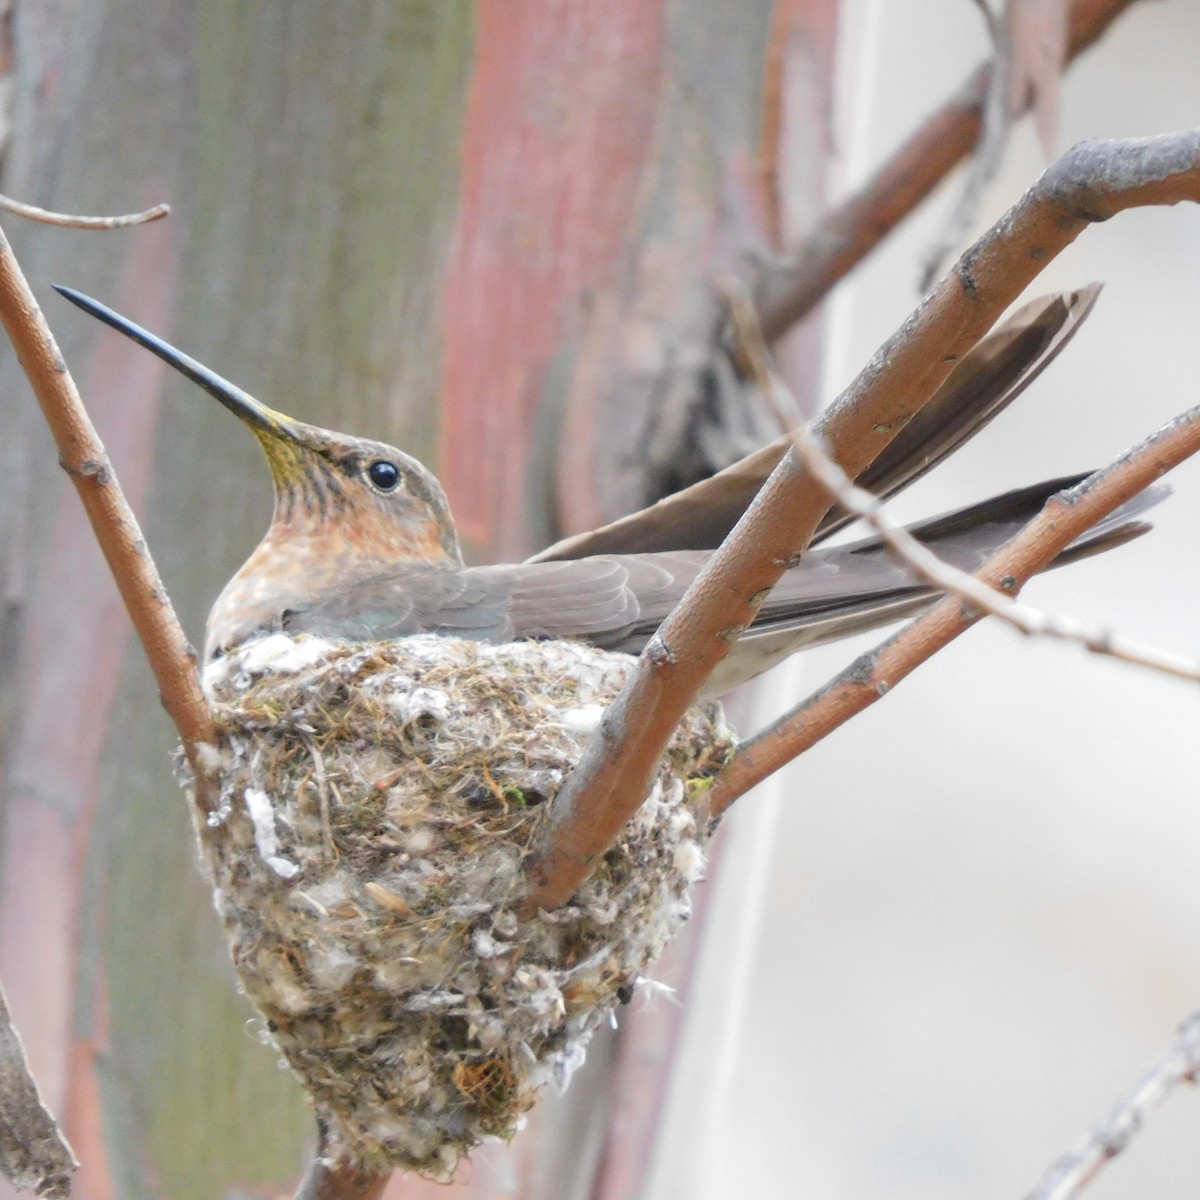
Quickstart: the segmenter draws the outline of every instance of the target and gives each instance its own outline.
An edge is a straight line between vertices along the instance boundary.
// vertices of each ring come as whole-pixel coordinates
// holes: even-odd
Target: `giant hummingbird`
[[[265,537],[219,595],[208,620],[205,656],[209,660],[258,635],[279,631],[355,640],[390,639],[423,632],[476,640],[578,639],[609,650],[635,654],[647,643],[789,447],[785,437],[684,492],[596,531],[566,539],[523,563],[465,566],[447,496],[435,476],[413,457],[385,443],[320,428],[281,414],[112,310],[70,288],[57,288],[66,298],[155,353],[221,402],[250,428],[264,451],[274,486],[274,513]],[[918,612],[938,597],[873,537],[845,545],[815,547],[787,570],[707,687],[715,694],[764,670],[798,649],[860,632]],[[1095,298],[1095,288],[1032,303],[984,339],[858,481],[880,496],[893,494],[961,445],[1009,403],[1065,344]],[[1073,476],[1031,485],[913,526],[909,530],[952,564],[972,572],[1058,492],[1085,477]],[[1110,548],[1149,528],[1133,518],[1158,497],[1146,493],[1073,543],[1052,565]],[[820,542],[850,520],[835,507],[817,532]]]

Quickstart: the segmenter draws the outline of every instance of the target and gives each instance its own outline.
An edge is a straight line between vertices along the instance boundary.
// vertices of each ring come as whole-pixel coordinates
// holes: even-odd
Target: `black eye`
[[[386,460],[376,460],[370,464],[367,470],[368,478],[375,488],[382,492],[391,492],[400,484],[400,471],[394,463]]]

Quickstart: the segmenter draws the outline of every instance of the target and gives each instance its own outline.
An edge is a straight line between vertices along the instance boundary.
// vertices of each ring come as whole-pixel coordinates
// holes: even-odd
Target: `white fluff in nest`
[[[733,746],[718,705],[692,708],[677,732],[645,802],[571,902],[531,920],[516,917],[524,886],[523,865],[550,803],[579,756],[598,716],[632,670],[632,659],[575,643],[527,642],[496,645],[422,636],[386,643],[354,644],[273,635],[246,645],[210,667],[205,680],[218,722],[222,788],[216,816],[196,815],[200,846],[242,983],[327,1126],[335,1158],[374,1171],[399,1166],[446,1180],[461,1156],[486,1136],[510,1137],[545,1082],[566,1083],[596,1026],[629,996],[689,911],[688,887],[702,873],[708,828],[699,827],[689,799],[705,790]]]

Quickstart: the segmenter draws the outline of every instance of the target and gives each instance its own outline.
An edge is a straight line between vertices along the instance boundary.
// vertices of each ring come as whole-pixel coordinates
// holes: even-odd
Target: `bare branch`
[[[212,717],[200,687],[193,649],[188,645],[144,540],[50,330],[5,236],[0,230],[0,318],[57,443],[60,464],[72,479],[158,682],[163,703],[177,729],[198,782],[197,796],[204,805],[210,773],[202,749],[215,741]]]
[[[1074,618],[1048,614],[991,588],[973,576],[942,560],[892,517],[882,499],[854,482],[830,457],[818,437],[802,425],[791,432],[791,442],[804,465],[839,506],[871,527],[891,550],[919,578],[937,590],[952,595],[1028,635],[1044,636],[1083,645],[1086,649],[1178,678],[1200,682],[1200,661],[1129,640],[1104,627],[1088,625]],[[781,415],[799,413],[794,396],[773,365],[748,295],[730,292],[729,311],[741,354],[772,411]]]
[[[73,480],[159,684],[163,702],[180,735],[197,783],[197,801],[207,809],[213,792],[211,766],[203,752],[216,741],[212,717],[200,687],[193,650],[189,647],[147,548],[52,335],[4,235],[0,231],[0,317],[40,403],[59,450],[61,464]],[[377,1200],[386,1185],[389,1175],[365,1175],[353,1169],[332,1166],[318,1153],[297,1192],[297,1200]]]
[[[710,793],[710,811],[715,817],[762,780],[891,691],[916,668],[979,620],[984,612],[973,604],[965,608],[958,596],[949,596],[878,648],[862,656],[821,689],[757,735],[742,743]],[[1082,533],[1179,463],[1200,451],[1200,409],[1199,405],[1180,416],[1084,482],[1050,500],[1040,515],[1000,550],[973,577],[988,588],[1012,595]]]
[[[756,293],[765,336],[772,342],[817,305],[828,292],[878,245],[941,181],[973,148],[979,136],[982,108],[993,68],[990,62],[979,66],[944,106],[928,118],[858,192],[825,216],[816,230],[784,260],[766,270]],[[1071,62],[1103,36],[1111,24],[1135,0],[1075,0],[1071,9],[1067,61]],[[1021,100],[1021,112],[1028,108],[1031,97],[1027,94]]]
[[[645,796],[651,774],[678,720],[789,565],[805,550],[830,503],[827,493],[792,451],[783,459],[737,526],[648,644],[630,678],[596,730],[578,767],[556,798],[530,866],[531,890],[525,910],[554,907],[567,899]],[[859,475],[928,400],[954,367],[1036,275],[1092,222],[1105,219],[1129,207],[1200,200],[1200,130],[1151,138],[1081,143],[1056,162],[985,236],[973,245],[813,427],[841,468],[851,477]]]
[[[736,276],[718,278],[713,286],[725,306],[732,335],[728,349],[731,359],[742,373],[753,376],[757,380],[759,396],[782,434],[780,441],[787,448],[795,429],[804,421],[804,416],[793,393],[785,387],[769,387],[767,366],[769,354],[762,337],[761,324],[749,291]]]
[[[159,204],[141,212],[106,217],[100,216],[81,216],[57,213],[24,203],[0,194],[0,208],[22,217],[42,223],[61,227],[91,230],[109,230],[122,229],[151,222],[166,217],[171,211],[169,204]]]
[[[52,1115],[43,1105],[36,1082],[30,1071],[21,1039],[11,1020],[6,998],[0,988],[0,1171],[17,1189],[33,1191],[40,1197],[56,1200],[69,1196],[71,1176],[78,1166],[75,1156]]]
[[[1077,1146],[1055,1162],[1035,1189],[1028,1195],[1027,1200],[1068,1200],[1086,1187],[1106,1164],[1126,1149],[1153,1109],[1162,1104],[1178,1085],[1185,1082],[1196,1083],[1200,1070],[1200,1013],[1194,1013],[1183,1022],[1174,1045],[1146,1074],[1129,1095],[1123,1098],[1104,1121],[1081,1139]]]

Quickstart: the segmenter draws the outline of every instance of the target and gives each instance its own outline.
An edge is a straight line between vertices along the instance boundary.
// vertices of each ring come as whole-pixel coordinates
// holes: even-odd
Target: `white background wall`
[[[658,1200],[716,1197],[1021,1197],[1168,1045],[1178,1020],[1200,1005],[1200,702],[1196,688],[990,626],[974,630],[886,699],[749,799],[724,832],[731,844],[718,898],[726,926],[709,948],[652,1195]],[[1102,464],[1200,397],[1200,209],[1131,212],[1090,231],[1044,273],[1039,291],[1107,281],[1094,316],[1061,360],[977,442],[903,499],[904,516],[926,515],[1035,479]],[[852,189],[987,51],[978,13],[968,0],[847,0],[839,135],[843,188]],[[1060,140],[1153,133],[1200,124],[1200,4],[1193,0],[1140,3],[1066,77]],[[1155,514],[1156,532],[1118,553],[1036,582],[1024,595],[1043,607],[1109,622],[1128,634],[1200,657],[1200,465],[1174,473],[1175,497]],[[826,394],[832,397],[913,305],[917,265],[960,181],[957,177],[840,291],[833,307]],[[1088,1192],[1095,1200],[1200,1195],[1200,1094],[1184,1089]],[[762,719],[817,685],[870,641],[811,653],[775,676]],[[990,222],[1045,164],[1026,122],[988,199]],[[762,890],[758,938],[745,931]]]

